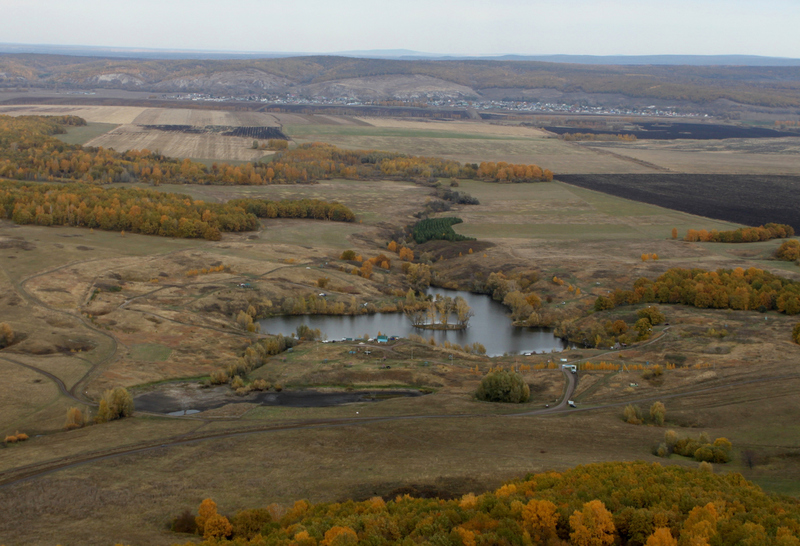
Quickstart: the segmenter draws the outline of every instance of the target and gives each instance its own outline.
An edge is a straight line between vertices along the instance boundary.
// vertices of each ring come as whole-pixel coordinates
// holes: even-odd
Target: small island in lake
[[[414,309],[407,309],[406,313],[415,328],[438,330],[457,330],[466,329],[470,319],[474,314],[465,299],[460,296],[454,298],[437,294],[435,298],[429,302],[427,306]],[[451,321],[454,317],[456,321]]]

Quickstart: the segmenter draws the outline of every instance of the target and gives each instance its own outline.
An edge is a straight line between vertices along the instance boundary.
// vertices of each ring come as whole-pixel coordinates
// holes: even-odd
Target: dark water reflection
[[[428,294],[440,294],[451,297],[460,296],[467,300],[475,315],[471,320],[467,329],[455,331],[429,330],[414,328],[408,318],[401,313],[348,316],[308,315],[302,316],[281,316],[260,320],[262,333],[291,335],[302,323],[319,330],[330,340],[368,336],[373,339],[380,333],[389,336],[408,337],[412,332],[427,338],[433,337],[439,343],[446,341],[463,345],[478,342],[484,345],[489,356],[520,353],[560,351],[570,347],[565,341],[554,336],[551,329],[539,328],[518,328],[511,325],[507,308],[485,295],[475,294],[461,291],[431,288]]]

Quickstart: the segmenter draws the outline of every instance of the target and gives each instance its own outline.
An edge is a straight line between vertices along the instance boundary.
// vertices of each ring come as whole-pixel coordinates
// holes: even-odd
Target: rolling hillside
[[[408,89],[424,81],[424,96],[452,98],[487,97],[495,98],[526,97],[531,100],[555,91],[559,94],[611,95],[643,100],[706,104],[724,101],[759,107],[800,108],[800,67],[755,66],[677,66],[651,65],[639,66],[572,64],[525,61],[472,60],[443,61],[371,59],[325,56],[232,60],[144,60],[29,54],[0,54],[0,88],[26,87],[72,89],[106,88],[163,92],[193,92],[227,94],[275,94],[288,93],[311,96],[338,91],[369,100],[401,98],[408,95]]]

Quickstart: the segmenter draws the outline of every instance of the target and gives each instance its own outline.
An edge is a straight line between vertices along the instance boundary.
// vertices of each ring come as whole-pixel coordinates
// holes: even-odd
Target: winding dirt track
[[[64,396],[68,397],[81,404],[87,404],[86,401],[77,397],[71,393],[61,379],[54,375],[48,372],[33,366],[8,358],[4,356],[0,356],[0,360],[27,368],[35,372],[43,375],[54,382]],[[98,404],[89,404],[93,406]]]
[[[295,430],[309,430],[346,427],[393,421],[403,421],[437,419],[461,419],[493,417],[498,418],[515,418],[531,416],[543,416],[592,411],[624,406],[628,404],[683,397],[752,384],[800,378],[800,374],[793,374],[742,381],[727,384],[671,394],[581,408],[569,408],[566,403],[572,395],[577,384],[576,375],[562,370],[566,377],[567,385],[563,396],[559,403],[553,407],[501,416],[484,414],[452,414],[397,416],[374,418],[345,418],[325,420],[309,420],[286,422],[279,424],[235,431],[207,433],[190,433],[154,442],[143,443],[136,446],[130,446],[57,459],[13,469],[0,474],[0,489],[19,483],[30,480],[62,470],[98,461],[205,441],[239,437],[257,434]]]

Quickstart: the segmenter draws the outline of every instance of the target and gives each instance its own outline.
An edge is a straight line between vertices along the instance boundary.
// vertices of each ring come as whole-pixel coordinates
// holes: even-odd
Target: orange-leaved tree
[[[681,534],[681,542],[696,546],[708,545],[710,540],[717,532],[717,525],[718,513],[713,503],[709,503],[702,507],[698,506],[692,509],[684,522]]]
[[[77,408],[72,407],[68,409],[67,414],[66,421],[64,426],[65,430],[70,430],[84,426],[84,418],[81,411]]]
[[[205,523],[203,535],[205,539],[218,539],[227,537],[231,535],[233,528],[231,524],[227,518],[219,514],[215,514],[208,518],[208,519]]]
[[[324,538],[320,544],[322,546],[346,546],[358,544],[358,538],[356,533],[351,527],[335,526],[325,532]]]
[[[678,544],[677,540],[672,535],[669,528],[660,527],[656,529],[648,538],[645,546],[677,546]]]
[[[615,527],[612,515],[600,500],[593,500],[583,505],[583,510],[577,510],[570,516],[569,521],[572,530],[570,537],[574,546],[610,546],[615,540]]]
[[[544,543],[556,534],[556,527],[559,517],[556,505],[550,501],[533,499],[522,509],[523,529],[529,533],[534,544]]]
[[[201,534],[205,532],[205,526],[209,519],[217,514],[217,504],[212,499],[208,498],[202,501],[199,508],[198,513],[199,514],[195,519],[198,529]]]

